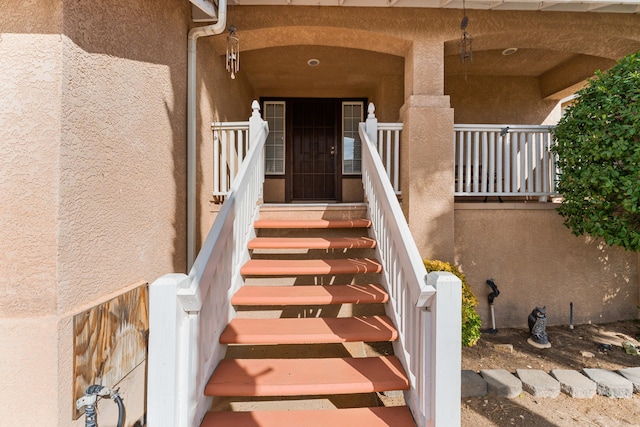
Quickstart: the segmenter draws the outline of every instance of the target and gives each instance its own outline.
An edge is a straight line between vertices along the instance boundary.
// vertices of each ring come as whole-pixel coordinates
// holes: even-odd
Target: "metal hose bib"
[[[123,427],[125,415],[125,410],[123,402],[117,391],[113,391],[107,387],[99,385],[91,385],[85,390],[85,395],[76,401],[76,407],[79,411],[83,406],[85,409],[85,427],[97,427],[96,412],[96,406],[97,398],[108,396],[118,405],[118,420],[117,427]]]

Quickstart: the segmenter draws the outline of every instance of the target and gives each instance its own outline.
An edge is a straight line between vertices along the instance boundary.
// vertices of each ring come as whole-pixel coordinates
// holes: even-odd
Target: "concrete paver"
[[[585,368],[583,371],[587,376],[597,383],[597,393],[600,395],[616,398],[631,398],[633,391],[633,383],[622,376],[610,370]]]
[[[470,397],[476,397],[485,396],[487,393],[487,383],[479,374],[474,371],[470,370],[462,370],[461,375],[461,398]]]
[[[634,392],[640,393],[640,367],[634,367],[632,368],[627,368],[618,370],[618,373],[633,383]]]
[[[516,372],[522,383],[523,389],[535,397],[554,398],[560,394],[560,383],[544,371],[535,369],[517,369]]]
[[[560,385],[561,391],[573,398],[592,398],[596,393],[597,387],[596,383],[580,373],[573,370],[556,369],[551,371],[551,375],[559,381]]]
[[[621,369],[615,372],[610,370],[586,368],[582,371],[557,369],[551,371],[551,376],[542,370],[532,369],[516,369],[516,376],[504,369],[480,370],[480,374],[471,370],[461,370],[461,397],[480,397],[488,394],[511,398],[516,397],[525,391],[536,397],[556,398],[561,391],[573,398],[591,398],[597,394],[614,398],[631,398],[633,393],[640,393],[640,367]]]
[[[493,370],[480,370],[480,373],[487,383],[488,394],[490,394],[510,398],[514,398],[518,396],[522,393],[522,383],[520,380],[505,369],[495,369]]]

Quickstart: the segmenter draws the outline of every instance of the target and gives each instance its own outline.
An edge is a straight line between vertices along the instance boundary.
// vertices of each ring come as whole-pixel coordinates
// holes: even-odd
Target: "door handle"
[[[335,146],[331,146],[330,149],[330,158],[333,159],[335,154]]]

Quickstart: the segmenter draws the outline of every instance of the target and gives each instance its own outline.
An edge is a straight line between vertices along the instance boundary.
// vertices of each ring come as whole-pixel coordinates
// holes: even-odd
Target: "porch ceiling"
[[[258,95],[281,96],[339,96],[356,97],[373,95],[382,83],[401,86],[404,78],[404,57],[350,48],[305,45],[267,48],[245,51],[241,53],[241,69]],[[563,91],[591,76],[594,69],[608,69],[616,62],[611,59],[588,55],[563,52],[539,48],[521,48],[510,56],[503,55],[503,49],[474,49],[473,62],[466,67],[466,76],[489,76],[498,77],[507,76],[536,77],[541,80],[542,97],[553,96],[558,99],[567,95]],[[464,75],[465,71],[457,49],[457,41],[451,41],[445,46],[445,79]],[[308,65],[309,59],[317,59],[320,65],[314,66]]]
[[[564,52],[558,52],[542,49],[519,49],[511,55],[505,56],[502,49],[492,49],[482,50],[476,49],[473,54],[473,62],[467,66],[467,75],[519,76],[537,77],[561,63],[569,60],[574,55]],[[453,51],[448,53],[445,58],[445,65],[446,75],[457,75],[464,74],[464,69],[460,55],[457,50],[457,41],[449,44],[455,44]]]
[[[496,10],[532,10],[574,12],[636,13],[640,13],[640,0],[551,0],[547,1],[525,0],[465,0],[467,9]],[[306,6],[331,6],[354,7],[410,7],[463,9],[463,0],[235,0],[235,4],[242,5],[283,5]]]
[[[320,46],[287,46],[268,48],[243,52],[241,58],[243,71],[256,91],[261,94],[267,92],[287,96],[297,93],[314,91],[326,93],[344,93],[346,87],[353,93],[366,94],[377,87],[382,79],[402,79],[404,71],[404,57],[356,49]],[[319,65],[311,66],[307,63],[311,59],[318,59]]]
[[[539,79],[542,97],[559,99],[569,94],[597,69],[608,69],[622,56],[640,49],[640,40],[634,27],[637,16],[605,14],[577,14],[525,12],[496,12],[478,11],[470,14],[470,32],[473,37],[473,62],[465,68],[461,62],[458,44],[460,33],[460,12],[455,10],[419,11],[401,7],[415,5],[411,0],[389,0],[394,10],[379,8],[361,12],[355,7],[338,8],[334,7],[319,8],[310,13],[310,8],[277,6],[288,0],[236,0],[238,5],[263,5],[235,10],[241,42],[241,69],[258,96],[338,96],[349,97],[384,96],[377,91],[390,89],[401,93],[405,75],[404,57],[410,51],[412,34],[436,35],[444,40],[444,80],[458,81],[459,76],[476,77],[522,77]],[[377,0],[330,0],[344,6],[377,5]],[[216,53],[224,55],[226,48],[226,35],[211,38]],[[456,1],[440,0],[440,8],[456,8]],[[613,20],[620,21],[618,31],[607,31]],[[314,5],[336,5],[328,0],[315,0]],[[310,59],[319,59],[319,65],[313,68],[307,64]],[[502,54],[507,48],[518,48],[512,55]],[[304,0],[289,0],[294,5],[302,5]],[[420,0],[422,6],[432,0]],[[475,0],[468,1],[477,5],[482,4]]]

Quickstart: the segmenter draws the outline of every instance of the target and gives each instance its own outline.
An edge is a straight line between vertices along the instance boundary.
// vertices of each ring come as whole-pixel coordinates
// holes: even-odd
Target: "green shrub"
[[[556,142],[554,150],[558,157],[559,176],[556,190],[565,198],[557,210],[564,219],[564,224],[576,235],[587,235],[604,240],[609,245],[616,245],[632,251],[640,251],[640,131],[640,51],[622,59],[612,68],[605,72],[598,72],[579,93],[575,103],[567,109],[554,131]]]
[[[423,262],[428,272],[441,271],[449,272],[455,275],[462,281],[462,346],[468,347],[476,344],[480,337],[481,320],[475,309],[478,304],[478,300],[467,283],[465,275],[460,272],[458,268],[446,262],[435,260],[431,260],[425,259]]]

